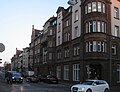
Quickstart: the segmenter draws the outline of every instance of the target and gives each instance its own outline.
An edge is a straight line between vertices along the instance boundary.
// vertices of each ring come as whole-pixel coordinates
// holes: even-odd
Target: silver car
[[[71,92],[108,92],[109,90],[109,85],[106,81],[102,80],[87,80],[79,84],[73,85],[71,88]]]

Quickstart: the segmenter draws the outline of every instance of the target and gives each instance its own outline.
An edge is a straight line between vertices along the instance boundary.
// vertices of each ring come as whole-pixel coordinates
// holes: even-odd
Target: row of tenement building
[[[16,54],[13,56],[11,60],[12,64],[12,69],[17,69],[24,72],[24,71],[29,70],[34,70],[37,75],[43,75],[52,74],[57,76],[60,81],[69,82],[75,82],[82,81],[86,79],[102,79],[106,80],[113,85],[116,85],[120,83],[120,0],[69,0],[67,3],[71,5],[66,9],[63,7],[58,7],[57,11],[56,12],[57,16],[55,17],[51,17],[45,22],[42,30],[35,29],[33,24],[32,29],[31,42],[28,47],[23,49],[23,51],[16,50]]]

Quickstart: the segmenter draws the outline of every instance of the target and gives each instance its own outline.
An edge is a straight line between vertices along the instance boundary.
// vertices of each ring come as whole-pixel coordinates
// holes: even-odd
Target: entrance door
[[[88,77],[88,79],[101,79],[101,65],[99,64],[90,64],[89,67],[89,74],[87,71]],[[88,69],[87,68],[87,70],[88,70]]]

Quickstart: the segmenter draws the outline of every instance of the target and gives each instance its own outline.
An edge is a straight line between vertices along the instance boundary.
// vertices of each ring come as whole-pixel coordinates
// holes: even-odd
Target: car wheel
[[[107,88],[103,91],[105,92],[109,92],[109,90]]]
[[[91,91],[93,90],[89,89],[85,92],[93,92]]]

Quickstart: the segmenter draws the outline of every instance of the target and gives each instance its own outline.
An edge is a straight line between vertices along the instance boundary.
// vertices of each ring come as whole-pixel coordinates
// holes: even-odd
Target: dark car
[[[52,83],[57,84],[58,82],[58,80],[56,76],[52,75],[47,75],[45,79],[44,78],[44,82],[48,83]]]
[[[40,82],[44,82],[44,81],[46,78],[46,76],[38,75],[38,78]]]
[[[8,71],[5,75],[5,81],[6,79],[7,83],[11,83],[10,84],[15,82],[22,83],[23,81],[23,76],[22,78],[21,73],[10,71]]]
[[[23,82],[23,78],[21,74],[22,73],[12,73],[12,82],[17,82],[22,83]]]

